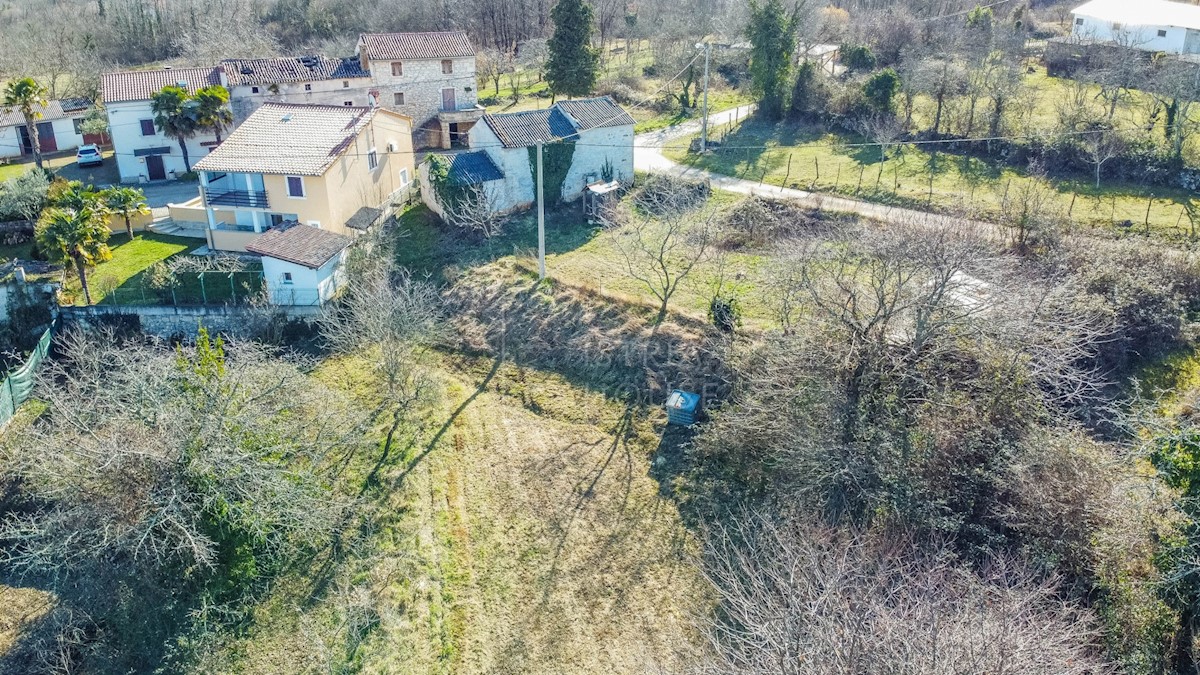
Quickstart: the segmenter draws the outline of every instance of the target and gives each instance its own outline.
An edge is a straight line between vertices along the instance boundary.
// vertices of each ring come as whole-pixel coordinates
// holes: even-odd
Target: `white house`
[[[293,222],[286,222],[274,227],[255,239],[246,246],[247,251],[261,255],[264,279],[270,301],[278,305],[322,305],[334,296],[345,280],[344,261],[352,240],[347,236]]]
[[[45,154],[75,149],[89,142],[100,142],[99,137],[85,140],[81,125],[92,103],[85,99],[49,100],[46,106],[40,106],[36,109],[40,114],[36,121],[40,150]],[[33,154],[23,114],[17,109],[6,111],[0,105],[0,158],[16,158]]]
[[[361,34],[356,49],[362,70],[369,72],[381,106],[413,117],[416,146],[449,148],[465,139],[469,131],[484,113],[484,109],[477,104],[475,51],[464,31],[448,32]]]
[[[590,183],[616,181],[627,184],[633,181],[633,157],[634,119],[608,96],[588,99],[561,101],[546,109],[522,112],[486,115],[470,132],[470,146],[487,154],[503,176],[504,187],[498,210],[506,211],[529,206],[536,198],[530,148],[539,143],[564,143],[573,145],[571,162],[558,197],[565,201],[572,201],[580,197]],[[547,199],[553,201],[556,196],[547,194]]]
[[[206,86],[222,84],[221,69],[217,67],[205,67],[105,73],[102,77],[102,92],[121,181],[126,183],[166,180],[187,172],[182,151],[177,140],[164,135],[155,127],[151,104],[151,98],[166,86],[178,86],[192,93]],[[188,159],[193,166],[216,145],[215,135],[200,133],[187,141]]]
[[[1073,9],[1072,37],[1082,41],[1099,42],[1115,42],[1142,50],[1175,54],[1200,54],[1200,6],[1162,0],[1093,0]]]

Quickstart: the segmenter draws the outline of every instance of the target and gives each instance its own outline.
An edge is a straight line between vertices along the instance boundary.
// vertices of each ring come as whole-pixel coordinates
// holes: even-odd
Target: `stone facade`
[[[246,338],[253,337],[265,327],[282,317],[286,319],[312,321],[322,310],[317,306],[273,307],[269,309],[238,306],[110,306],[98,305],[86,307],[61,307],[61,317],[64,322],[86,328],[102,327],[118,317],[125,316],[130,321],[136,320],[143,333],[164,339],[194,337],[201,324],[210,331]]]
[[[363,55],[364,64],[370,72],[374,88],[379,92],[379,104],[384,108],[408,115],[414,119],[414,144],[418,147],[449,147],[453,141],[466,138],[466,132],[483,111],[477,108],[477,87],[474,57],[462,57],[447,59],[413,59],[401,61],[370,60]],[[449,61],[452,73],[443,73],[443,61]],[[463,122],[451,119],[459,112],[465,113]],[[393,75],[393,63],[399,63],[400,75]],[[451,110],[444,107],[444,103],[453,103]],[[397,93],[402,95],[403,102],[398,101]]]

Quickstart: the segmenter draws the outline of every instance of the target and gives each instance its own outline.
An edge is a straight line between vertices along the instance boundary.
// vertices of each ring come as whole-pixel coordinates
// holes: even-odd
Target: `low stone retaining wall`
[[[61,317],[65,324],[93,328],[108,326],[125,321],[136,321],[144,333],[162,338],[188,338],[194,336],[201,325],[212,331],[240,337],[250,337],[262,331],[270,322],[283,318],[295,320],[312,321],[322,309],[316,306],[269,307],[227,306],[139,306],[135,305],[107,306],[100,305],[85,307],[61,307]]]

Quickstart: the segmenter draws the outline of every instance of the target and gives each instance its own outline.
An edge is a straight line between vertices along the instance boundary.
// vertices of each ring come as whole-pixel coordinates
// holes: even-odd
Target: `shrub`
[[[708,317],[711,323],[725,333],[733,333],[741,324],[742,311],[737,298],[727,298],[718,296],[713,298],[710,302]]]
[[[653,216],[659,216],[674,212],[685,211],[704,205],[711,193],[711,185],[706,181],[698,181],[665,174],[652,174],[641,186],[634,198],[634,202],[640,209]]]
[[[869,71],[875,68],[877,60],[870,48],[864,45],[843,44],[840,48],[840,59],[842,64],[851,72],[858,71]]]

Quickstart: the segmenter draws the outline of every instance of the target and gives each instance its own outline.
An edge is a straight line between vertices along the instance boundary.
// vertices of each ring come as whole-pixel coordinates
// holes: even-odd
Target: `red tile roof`
[[[102,75],[102,96],[106,103],[149,100],[166,86],[181,86],[191,93],[203,87],[221,84],[221,67],[203,67],[201,68],[178,68],[142,71],[129,71],[106,73]]]
[[[320,268],[352,243],[349,237],[292,221],[283,223],[271,229],[249,242],[246,246],[247,251],[301,265],[313,269]]]
[[[365,53],[369,59],[375,60],[434,59],[473,56],[474,50],[466,33],[462,31],[448,32],[361,34],[359,40],[360,53]]]

